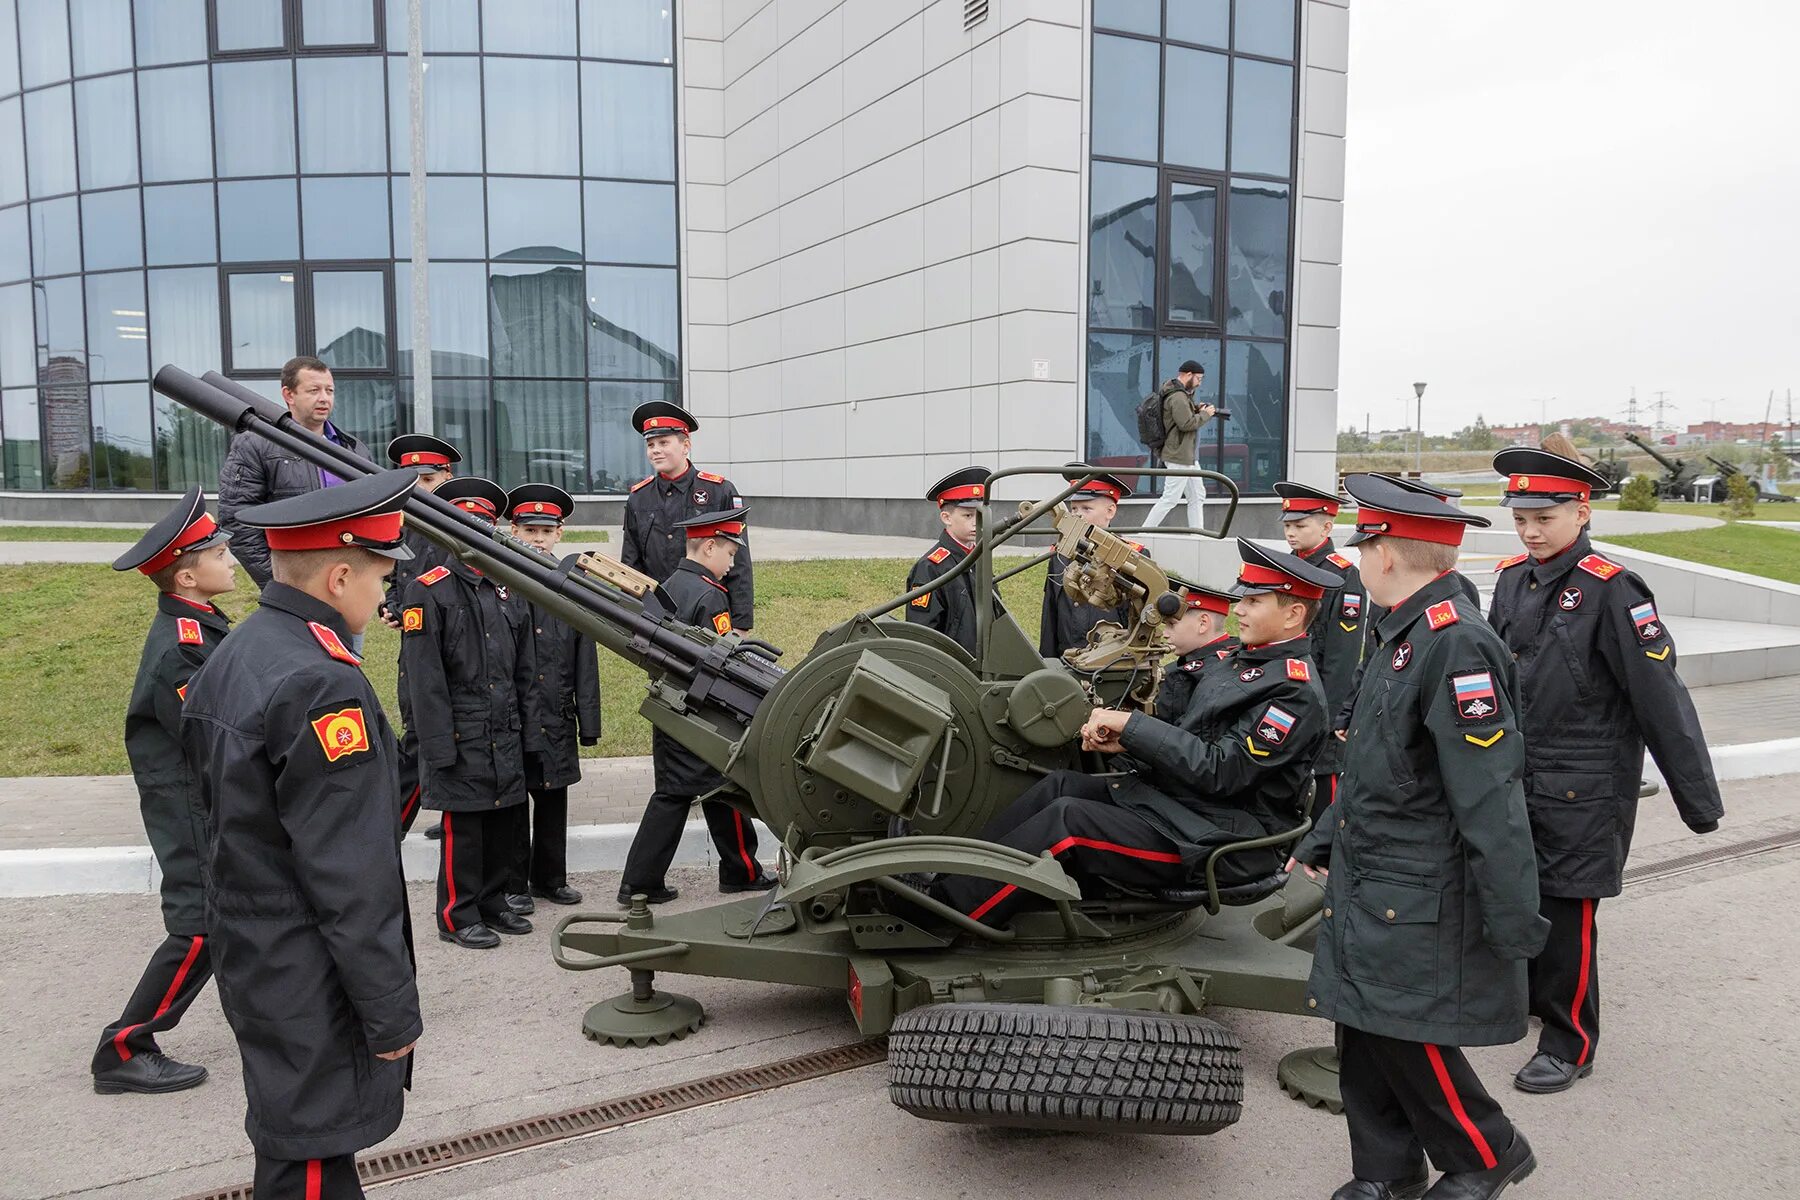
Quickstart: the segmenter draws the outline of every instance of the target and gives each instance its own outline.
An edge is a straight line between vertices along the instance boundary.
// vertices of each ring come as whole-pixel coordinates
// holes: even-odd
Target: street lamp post
[[[1413,386],[1417,407],[1416,424],[1417,434],[1415,470],[1422,478],[1422,454],[1424,434],[1422,424],[1422,398],[1427,386],[1426,382],[1415,382]]]

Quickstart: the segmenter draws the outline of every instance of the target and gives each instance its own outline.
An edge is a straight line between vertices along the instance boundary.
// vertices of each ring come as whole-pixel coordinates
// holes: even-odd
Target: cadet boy
[[[524,701],[526,781],[533,811],[529,826],[521,823],[522,836],[507,890],[509,907],[522,908],[535,896],[563,906],[581,902],[581,893],[567,884],[566,847],[569,786],[581,779],[579,746],[596,746],[602,729],[596,646],[591,639],[534,603],[528,607],[536,677]],[[573,507],[573,498],[562,487],[535,482],[515,487],[506,498],[514,536],[550,556],[563,535],[563,524]],[[575,556],[561,560],[568,566]]]
[[[210,817],[207,902],[221,1001],[241,1053],[248,1104],[245,1128],[255,1150],[254,1190],[258,1197],[361,1197],[353,1154],[388,1137],[400,1124],[412,1050],[422,1031],[400,852],[400,807],[395,741],[377,696],[346,643],[374,617],[391,563],[405,557],[400,507],[417,483],[412,472],[386,471],[327,489],[240,511],[240,521],[266,532],[273,576],[253,611],[193,678],[183,713],[183,741],[194,758]]]
[[[627,856],[618,893],[619,904],[628,904],[633,893],[644,893],[651,903],[665,903],[679,894],[664,881],[693,800],[725,783],[722,775],[660,729],[652,732],[655,788]],[[729,594],[723,581],[730,573],[735,557],[747,545],[746,506],[690,517],[674,527],[684,536],[688,553],[658,589],[674,620],[721,634],[735,629]],[[740,810],[721,801],[705,800],[701,805],[719,860],[721,893],[739,893],[774,888],[777,879],[763,871],[756,857],[757,839],[751,820]]]
[[[119,571],[136,569],[159,588],[157,611],[147,635],[126,716],[125,742],[147,835],[162,876],[161,895],[166,938],[151,957],[121,1016],[104,1030],[91,1064],[96,1093],[163,1093],[198,1086],[208,1075],[205,1067],[180,1063],[161,1054],[156,1036],[173,1028],[213,973],[205,933],[202,863],[205,850],[205,812],[194,767],[180,741],[180,711],[192,676],[230,630],[230,623],[212,599],[235,589],[236,579],[225,533],[217,527],[197,486],[111,565]]]
[[[1327,593],[1308,633],[1330,714],[1337,714],[1351,698],[1358,678],[1366,635],[1365,597],[1355,565],[1337,550],[1330,536],[1340,507],[1337,495],[1285,480],[1274,485],[1282,501],[1283,534],[1291,550],[1304,560],[1344,576],[1344,585]],[[1343,742],[1335,736],[1326,739],[1315,767],[1315,788],[1313,811],[1315,818],[1330,802],[1336,786]]]
[[[1185,712],[1195,687],[1209,667],[1222,662],[1242,644],[1226,633],[1226,618],[1236,597],[1233,593],[1212,589],[1170,574],[1171,587],[1182,600],[1183,612],[1168,629],[1169,640],[1178,657],[1167,667],[1162,685],[1158,692],[1155,715],[1165,720],[1176,720]]]
[[[973,550],[977,534],[978,514],[984,502],[989,468],[973,465],[950,472],[927,491],[926,498],[936,503],[943,528],[934,547],[914,563],[905,586],[909,592],[948,573]],[[976,616],[973,596],[974,574],[971,570],[947,585],[910,601],[904,611],[908,622],[919,623],[944,633],[971,655],[976,653]]]
[[[982,839],[1056,857],[1077,879],[1099,878],[1142,889],[1180,886],[1200,876],[1209,853],[1221,846],[1289,830],[1302,821],[1301,800],[1326,725],[1323,696],[1314,678],[1305,632],[1319,598],[1340,579],[1289,554],[1273,553],[1240,538],[1241,567],[1235,607],[1243,643],[1193,690],[1185,711],[1162,718],[1109,709],[1095,710],[1082,730],[1083,748],[1105,754],[1130,753],[1129,776],[1125,781],[1060,770],[1033,785],[983,830]],[[945,876],[933,886],[940,898],[977,919],[998,926],[1034,897],[974,876]],[[1282,854],[1272,849],[1224,857],[1218,865],[1219,883],[1235,885],[1276,873]]]
[[[1067,649],[1085,645],[1089,633],[1097,623],[1103,620],[1124,624],[1127,614],[1125,605],[1103,608],[1075,601],[1064,591],[1061,580],[1068,562],[1059,554],[1050,558],[1045,582],[1040,631],[1039,653],[1046,658],[1058,660]],[[1067,505],[1074,514],[1098,528],[1107,529],[1118,514],[1120,501],[1133,493],[1116,475],[1099,473],[1068,498]],[[1072,463],[1066,466],[1063,473],[1065,479],[1072,482],[1095,470],[1086,464]],[[1130,542],[1135,549],[1143,551],[1141,544]]]
[[[401,672],[398,690],[404,718],[419,740],[424,805],[444,812],[435,916],[440,939],[470,949],[495,948],[499,934],[529,933],[533,925],[507,905],[504,889],[515,858],[527,801],[521,700],[537,682],[528,604],[459,559],[434,566],[409,583],[402,597]],[[506,504],[506,492],[484,477],[462,477],[441,485],[438,495],[484,521],[493,522]]]
[[[1481,1084],[1459,1047],[1510,1043],[1525,1034],[1526,963],[1541,947],[1547,924],[1537,914],[1537,880],[1520,774],[1523,760],[1511,656],[1466,595],[1454,567],[1465,526],[1489,524],[1438,499],[1368,475],[1349,475],[1343,486],[1360,507],[1351,545],[1359,547],[1361,578],[1371,600],[1384,607],[1355,705],[1336,801],[1295,853],[1300,865],[1330,869],[1306,1006],[1338,1025],[1343,1100],[1355,1177],[1334,1193],[1334,1200],[1491,1198],[1536,1168],[1531,1148]],[[1427,1193],[1426,1155],[1445,1174]]]
[[[1699,834],[1717,830],[1724,807],[1691,697],[1677,673],[1674,644],[1647,587],[1636,574],[1592,551],[1588,536],[1589,498],[1607,482],[1587,466],[1541,450],[1510,448],[1495,455],[1494,467],[1507,478],[1504,498],[1526,552],[1501,562],[1489,619],[1518,661],[1525,750],[1525,793],[1536,850],[1541,913],[1550,923],[1549,939],[1529,970],[1531,1012],[1544,1022],[1536,1053],[1516,1075],[1514,1085],[1527,1093],[1560,1092],[1591,1073],[1599,1035],[1596,908],[1600,898],[1618,896],[1635,823],[1645,745],[1649,746],[1685,824]]]

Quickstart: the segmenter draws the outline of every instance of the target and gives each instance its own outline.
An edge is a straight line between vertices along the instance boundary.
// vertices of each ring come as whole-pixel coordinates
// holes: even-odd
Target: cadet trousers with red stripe
[[[463,812],[444,811],[437,890],[436,913],[439,932],[457,932],[508,910],[504,898],[505,887],[513,868],[526,810],[522,803],[503,808]]]
[[[253,1189],[255,1200],[358,1200],[365,1195],[359,1180],[353,1154],[319,1159],[301,1160],[272,1159],[257,1151],[255,1158]]]
[[[566,884],[566,854],[568,811],[568,787],[534,789],[529,792],[530,818],[519,822],[519,840],[505,890],[516,894],[524,894],[531,888],[550,890]]]
[[[694,798],[657,791],[651,794],[622,871],[621,889],[626,892],[652,889],[665,885],[665,874],[674,857]],[[756,857],[758,844],[752,820],[734,807],[718,801],[705,801],[700,805],[719,859],[720,884],[748,884],[762,873]]]
[[[1489,1169],[1513,1143],[1514,1127],[1486,1090],[1459,1048],[1397,1040],[1339,1025],[1338,1042],[1341,1063],[1340,1089],[1349,1131],[1354,1176],[1370,1181],[1394,1181],[1414,1175],[1424,1154],[1440,1172],[1465,1172]]]
[[[183,1014],[211,977],[210,953],[204,937],[199,935],[169,935],[154,952],[119,1019],[106,1029],[91,1063],[93,1072],[107,1071],[131,1059],[136,1054],[159,1051],[155,1035],[176,1027]]]
[[[1189,878],[1178,845],[1135,813],[1112,804],[1108,781],[1075,771],[1057,771],[1037,782],[989,823],[980,838],[1037,854],[1051,852],[1075,878],[1099,878],[1138,888],[1175,887]],[[990,925],[1003,925],[1020,908],[1045,906],[1042,899],[1029,892],[979,877],[946,875],[934,883],[934,893],[950,905]]]
[[[1544,949],[1529,965],[1530,1011],[1543,1021],[1538,1050],[1581,1066],[1591,1062],[1598,1041],[1597,900],[1542,896],[1539,913],[1552,924]]]

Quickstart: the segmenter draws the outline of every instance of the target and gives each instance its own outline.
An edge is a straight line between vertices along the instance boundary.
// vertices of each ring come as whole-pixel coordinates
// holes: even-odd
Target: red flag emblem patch
[[[353,705],[312,719],[312,727],[325,754],[327,763],[334,763],[347,756],[371,749],[363,713],[360,706]]]

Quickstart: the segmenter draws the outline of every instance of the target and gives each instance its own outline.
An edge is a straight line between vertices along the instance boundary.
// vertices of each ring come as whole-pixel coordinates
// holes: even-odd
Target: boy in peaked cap
[[[950,472],[927,490],[926,499],[936,502],[942,530],[934,546],[912,565],[905,585],[909,592],[947,574],[972,551],[977,534],[978,514],[987,496],[986,481],[991,473],[987,467],[973,466]],[[973,572],[967,572],[947,585],[909,601],[905,609],[906,621],[927,626],[947,635],[972,656],[976,653],[976,621]]]
[[[1040,628],[1039,652],[1044,658],[1057,659],[1068,649],[1085,645],[1089,632],[1102,620],[1125,624],[1126,605],[1106,609],[1077,601],[1062,588],[1063,573],[1068,563],[1059,555],[1053,555],[1049,562],[1045,582]],[[1098,528],[1106,530],[1117,516],[1120,502],[1133,494],[1119,477],[1082,463],[1069,463],[1062,474],[1070,483],[1093,474],[1066,502],[1072,513]],[[1130,545],[1142,553],[1144,547],[1133,541]]]

